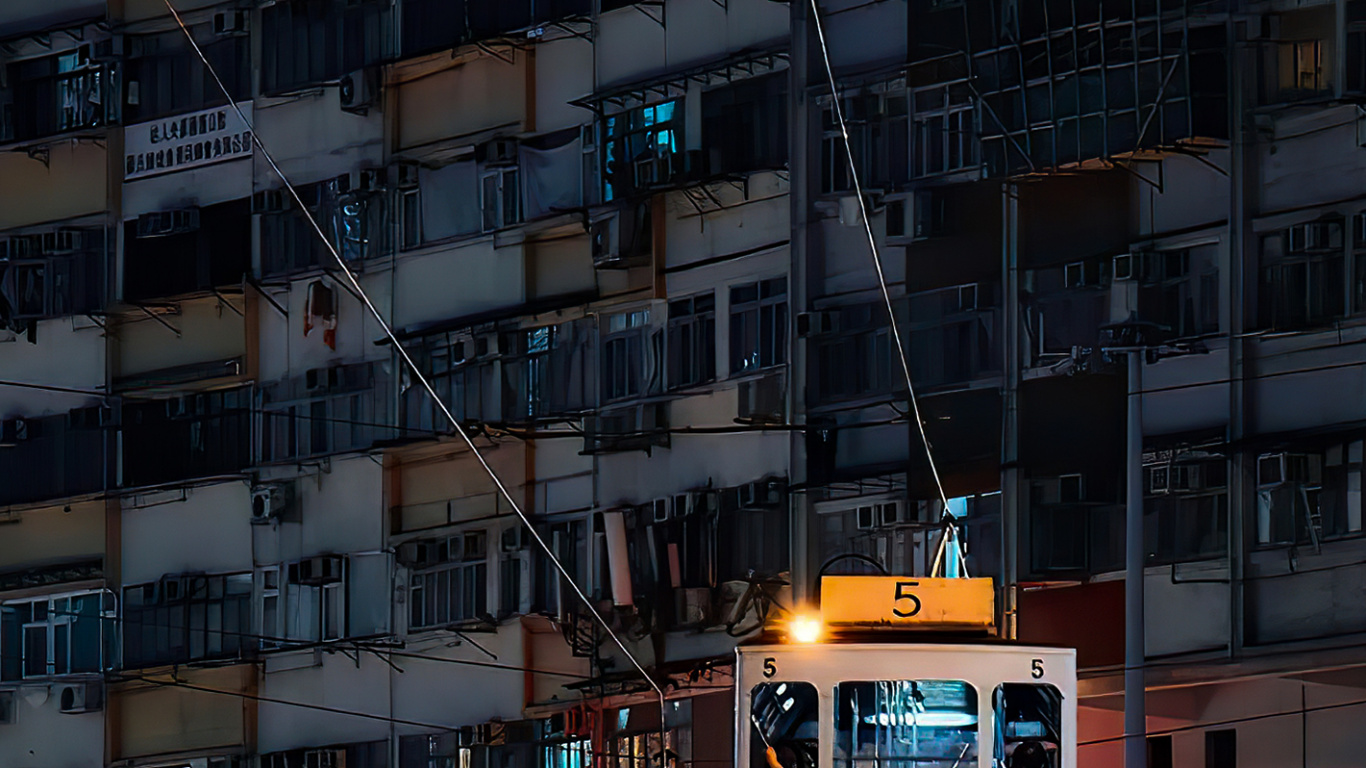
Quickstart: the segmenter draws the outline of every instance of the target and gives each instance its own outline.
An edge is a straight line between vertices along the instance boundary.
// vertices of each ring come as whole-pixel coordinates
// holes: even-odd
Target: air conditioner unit
[[[339,101],[341,110],[364,115],[375,102],[378,89],[375,82],[375,77],[367,70],[360,70],[343,76],[339,81]]]
[[[166,236],[195,231],[199,228],[199,212],[197,208],[190,208],[176,210],[156,212],[140,215],[137,220],[137,238],[148,238]]]
[[[78,229],[59,229],[52,232],[44,233],[42,237],[42,252],[47,255],[68,255],[80,253],[85,248],[85,231]]]
[[[12,446],[30,439],[30,421],[23,418],[14,418],[0,422],[0,445]]]
[[[1151,494],[1164,494],[1169,492],[1172,488],[1171,477],[1171,467],[1165,464],[1148,467],[1148,489]]]
[[[839,331],[839,312],[835,310],[820,310],[797,314],[796,322],[797,334],[800,339],[814,336],[835,333]]]
[[[364,192],[369,193],[381,191],[383,187],[382,169],[361,169],[356,174],[357,178],[353,188],[356,192]]]
[[[485,165],[513,165],[517,164],[518,143],[515,139],[505,138],[496,138],[486,144],[484,150]]]
[[[712,605],[712,597],[710,588],[683,588],[675,590],[677,624],[681,627],[694,627],[705,626],[710,620]]]
[[[899,500],[881,502],[876,505],[877,519],[878,525],[885,527],[903,524],[910,522],[906,504]]]
[[[251,523],[256,524],[264,524],[279,518],[285,514],[292,502],[292,486],[287,484],[273,484],[255,487],[252,491],[251,508]]]
[[[521,525],[503,530],[500,538],[500,545],[503,552],[508,553],[521,551],[530,547],[532,543],[532,539],[527,529]]]
[[[254,214],[276,213],[284,211],[288,205],[288,199],[283,189],[260,190],[253,194],[251,210]]]
[[[182,575],[164,575],[156,584],[153,600],[155,604],[164,605],[177,603],[184,599],[185,595],[184,580]]]
[[[1095,265],[1084,262],[1074,262],[1064,265],[1064,278],[1063,283],[1065,288],[1074,288],[1091,286],[1096,284]]]
[[[302,560],[298,563],[297,578],[297,583],[309,585],[319,585],[338,582],[342,580],[342,557],[333,555],[326,555],[313,557]]]
[[[395,186],[401,189],[409,189],[419,187],[420,170],[420,166],[414,163],[406,162],[404,163],[399,163],[393,166],[392,178]]]
[[[99,682],[88,682],[84,683],[62,686],[59,696],[59,707],[61,713],[70,714],[78,714],[101,711],[103,702],[103,685]]]
[[[618,213],[613,214],[590,223],[589,232],[593,262],[596,267],[617,266],[622,260],[622,256],[620,240],[620,221]]]
[[[224,36],[233,36],[243,34],[247,32],[248,17],[246,12],[241,10],[227,10],[214,13],[213,21],[213,30],[215,35]]]
[[[1113,281],[1146,280],[1150,278],[1150,267],[1154,255],[1146,251],[1115,255],[1112,264],[1112,277]]]
[[[708,515],[718,513],[720,505],[719,493],[714,490],[697,490],[686,493],[689,514],[703,514]]]
[[[305,373],[305,388],[307,392],[312,393],[325,392],[338,387],[343,382],[343,375],[341,366],[332,366],[334,367],[308,369]]]
[[[783,423],[786,412],[786,403],[784,381],[782,374],[769,374],[758,378],[741,381],[738,386],[737,416],[740,420],[754,423],[775,424]]]
[[[773,480],[761,480],[741,485],[738,490],[738,503],[741,508],[771,508],[781,505],[784,485],[783,481]]]
[[[304,754],[304,768],[346,768],[346,753],[344,749],[321,749],[307,750]]]
[[[875,505],[858,506],[855,510],[855,518],[856,528],[860,530],[871,530],[878,527],[877,512]]]
[[[963,285],[957,287],[957,311],[972,311],[978,309],[978,284],[972,283]]]
[[[1058,494],[1060,503],[1078,503],[1085,500],[1084,476],[1080,474],[1067,474],[1058,477]]]
[[[671,511],[670,499],[666,498],[661,498],[648,503],[647,506],[650,510],[651,517],[651,521],[657,524],[666,522],[671,519]]]

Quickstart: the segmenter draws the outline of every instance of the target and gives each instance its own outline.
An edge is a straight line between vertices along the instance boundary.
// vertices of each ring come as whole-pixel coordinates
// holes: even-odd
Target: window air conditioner
[[[288,204],[284,189],[268,189],[253,193],[251,211],[255,214],[275,213],[284,211]]]
[[[411,189],[419,186],[420,165],[409,162],[394,164],[392,176],[395,187],[402,189]]]
[[[23,418],[15,418],[3,421],[0,425],[0,445],[12,446],[27,440],[30,436],[30,424],[28,420]]]
[[[1152,466],[1148,468],[1148,489],[1151,494],[1163,494],[1168,493],[1171,489],[1171,468],[1166,464]]]
[[[251,510],[251,523],[256,524],[264,524],[281,517],[286,512],[292,501],[292,486],[287,484],[273,484],[255,487],[252,491]]]
[[[239,10],[216,11],[213,18],[213,30],[215,35],[222,36],[233,36],[243,34],[247,31],[247,15],[245,11]]]
[[[1067,474],[1058,477],[1059,499],[1060,503],[1078,503],[1086,500],[1083,474]]]
[[[502,533],[500,539],[502,551],[506,553],[517,552],[529,548],[532,542],[532,537],[523,525],[505,529]]]
[[[972,283],[958,286],[957,305],[958,311],[975,311],[978,307],[978,284]]]
[[[313,557],[302,560],[298,563],[297,577],[297,583],[308,585],[319,585],[338,582],[342,579],[342,560],[340,556],[330,555]]]
[[[737,416],[740,420],[754,423],[777,424],[784,422],[786,407],[782,374],[770,374],[758,378],[741,381],[738,386],[738,401]]]
[[[304,752],[304,768],[346,768],[346,753],[344,749],[315,749]]]
[[[1184,464],[1172,466],[1170,479],[1172,491],[1197,491],[1203,489],[1202,478],[1202,467],[1198,464]]]
[[[199,212],[197,208],[189,208],[176,210],[154,212],[141,215],[137,220],[137,238],[148,238],[166,236],[195,231],[199,228]]]
[[[184,597],[184,580],[180,574],[163,576],[156,584],[153,602],[158,605],[165,605],[179,603]]]
[[[666,498],[660,498],[646,504],[650,509],[652,522],[657,524],[667,522],[671,517],[670,499]]]
[[[374,105],[378,90],[374,81],[375,77],[366,70],[361,70],[344,75],[339,81],[339,103],[342,110],[363,115]]]
[[[517,161],[518,142],[514,139],[508,138],[497,138],[488,142],[484,148],[485,164],[490,166],[505,165],[515,165]]]
[[[85,231],[78,229],[59,229],[52,232],[44,233],[42,237],[42,253],[49,255],[67,255],[79,253],[85,248]]]
[[[619,215],[615,213],[591,223],[589,229],[593,262],[596,267],[602,267],[615,266],[622,261],[620,242],[620,230]]]
[[[744,484],[739,487],[738,501],[741,508],[772,508],[781,504],[782,498],[783,482],[775,480],[761,480]]]
[[[59,701],[60,712],[67,714],[78,714],[101,711],[103,686],[99,681],[63,686],[61,690]]]
[[[839,331],[839,312],[835,310],[820,310],[797,314],[797,333],[799,338],[805,338],[813,336],[835,333]]]
[[[876,512],[872,505],[856,507],[855,513],[856,527],[860,530],[870,530],[877,527]]]
[[[355,191],[369,193],[381,191],[383,187],[382,169],[362,169],[356,172],[356,181],[352,186]]]
[[[1287,455],[1282,453],[1259,455],[1257,466],[1257,480],[1259,488],[1272,488],[1283,484],[1286,480],[1286,463]]]

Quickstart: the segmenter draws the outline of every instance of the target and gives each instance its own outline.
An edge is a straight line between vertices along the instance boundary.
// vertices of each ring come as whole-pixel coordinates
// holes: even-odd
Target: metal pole
[[[1145,657],[1144,636],[1144,561],[1142,459],[1142,367],[1144,351],[1132,348],[1128,353],[1128,388],[1127,430],[1128,438],[1126,497],[1125,661],[1124,696],[1125,768],[1147,768],[1144,666]]]

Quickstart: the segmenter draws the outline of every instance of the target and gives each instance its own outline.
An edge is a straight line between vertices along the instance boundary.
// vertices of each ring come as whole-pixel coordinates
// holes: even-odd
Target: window
[[[916,573],[916,553],[924,542],[908,524],[919,521],[919,510],[909,506],[905,499],[886,497],[849,499],[824,505],[818,510],[818,527],[816,531],[821,563],[827,563],[842,555],[859,555],[875,559],[890,573]],[[870,573],[870,566],[858,559],[844,559],[832,566],[831,573]]]
[[[730,374],[734,376],[786,363],[788,325],[787,278],[784,276],[730,287]]]
[[[299,187],[298,192],[308,209],[307,215],[280,191],[271,190],[257,195],[258,212],[262,213],[261,220],[261,270],[263,275],[275,275],[333,266],[334,259],[317,237],[317,233],[309,219],[310,214],[341,257],[350,263],[383,255],[387,196],[372,190],[352,190],[350,176],[339,177]],[[279,198],[279,205],[267,201]]]
[[[586,586],[589,566],[588,542],[589,538],[588,520],[581,518],[550,523],[541,531],[541,535],[569,574],[573,575],[576,584]],[[536,609],[551,615],[561,615],[577,607],[577,599],[560,574],[542,553],[536,552],[535,557],[535,585],[533,602]]]
[[[324,555],[282,565],[257,569],[256,579],[260,589],[260,640],[262,647],[270,647],[285,642],[319,642],[339,639],[347,634],[346,615],[346,558],[335,555]]]
[[[126,402],[122,408],[122,461],[124,487],[173,482],[184,479],[236,473],[251,462],[252,393],[249,386],[160,400]]]
[[[518,169],[515,167],[492,168],[485,170],[481,178],[481,206],[483,227],[484,231],[491,231],[511,226],[521,221],[520,191],[518,181]]]
[[[93,312],[105,306],[105,290],[103,245],[104,233],[96,229],[64,228],[44,233],[12,236],[6,241],[0,240],[0,319],[18,320],[41,319]]]
[[[252,577],[250,573],[221,575],[168,575],[157,581],[124,588],[123,635],[123,666],[128,668],[235,657],[247,646],[242,639],[251,633]]]
[[[502,366],[504,419],[514,423],[561,414],[581,412],[590,409],[594,403],[594,319],[586,318],[554,325],[513,331],[505,334],[503,343],[508,352],[504,355]]]
[[[603,118],[603,201],[610,201],[632,196],[656,186],[668,183],[683,171],[683,112],[681,98],[638,107]]]
[[[274,95],[335,80],[346,74],[381,62],[389,32],[388,4],[379,0],[319,0],[305,3],[278,3],[262,11],[262,93]]]
[[[1173,743],[1171,735],[1147,737],[1146,743],[1148,760],[1147,764],[1148,768],[1174,768],[1173,753]]]
[[[917,178],[956,171],[977,166],[975,112],[968,84],[963,82],[916,90],[912,93],[913,113],[913,176]]]
[[[968,381],[978,376],[998,369],[999,364],[995,334],[995,309],[983,305],[986,298],[979,284],[971,283],[913,294],[908,298],[910,321],[907,339],[912,377],[917,386]]]
[[[468,330],[432,334],[415,342],[408,350],[414,359],[424,370],[437,394],[457,418],[462,420],[495,421],[499,414],[496,408],[499,384],[495,359],[499,351],[497,334],[487,333],[475,334]],[[449,431],[450,427],[444,415],[421,386],[405,378],[402,384],[405,429],[428,433]]]
[[[305,375],[262,387],[260,460],[267,462],[292,460],[304,457],[338,453],[367,448],[377,440],[392,436],[394,431],[383,426],[388,422],[387,387],[375,379],[372,364],[364,363],[308,371]]]
[[[716,380],[715,298],[712,292],[694,297],[670,301],[668,309],[668,380],[671,390],[696,385]]]
[[[819,761],[819,700],[815,686],[805,682],[770,682],[757,685],[750,691],[750,768],[769,768],[765,745],[771,745],[777,754],[779,762],[785,768],[817,768]]]
[[[727,174],[783,167],[787,161],[786,73],[777,73],[739,82],[729,86],[704,92],[702,98],[702,122],[704,146],[708,147],[707,174]]]
[[[59,675],[102,672],[112,660],[111,648],[112,634],[106,635],[103,625],[113,626],[114,607],[111,595],[96,591],[10,601],[0,604],[0,681],[17,681],[22,679]]]
[[[420,192],[417,188],[401,190],[399,194],[400,226],[401,232],[400,236],[401,248],[407,250],[415,248],[421,245],[423,241]]]
[[[1262,237],[1259,294],[1259,319],[1262,326],[1274,329],[1292,329],[1327,323],[1343,314],[1345,292],[1342,222],[1338,220],[1325,220],[1296,225],[1284,231]]]
[[[1314,94],[1328,89],[1328,79],[1324,71],[1322,56],[1324,43],[1320,40],[1305,40],[1300,41],[1280,43],[1278,47],[1279,67],[1279,87],[1283,96],[1297,94]]]
[[[409,630],[416,630],[481,619],[487,612],[488,578],[488,555],[487,532],[476,531],[423,545],[428,553],[414,569],[409,579]]]
[[[661,359],[663,337],[659,331],[650,330],[650,309],[644,309],[607,316],[605,333],[602,342],[602,397],[604,401],[621,400],[659,391],[663,372],[656,370],[655,362]]]
[[[1238,763],[1237,756],[1237,730],[1233,729],[1210,730],[1205,733],[1205,768],[1236,768]]]
[[[928,763],[973,768],[978,766],[977,693],[969,683],[951,680],[893,680],[862,682],[842,682],[835,687],[834,767],[839,768],[873,768],[889,762],[913,764]]]
[[[91,60],[89,44],[74,50],[10,64],[0,64],[6,71],[0,82],[8,84],[0,89],[0,141],[30,140],[76,130],[100,127],[117,121],[122,100],[116,70],[112,67]]]
[[[1219,308],[1217,253],[1214,245],[1133,255],[1133,259],[1147,260],[1141,271],[1140,314],[1146,319],[1168,328],[1173,337],[1187,337],[1218,332]]]
[[[849,145],[857,165],[860,182],[866,188],[886,188],[906,180],[909,169],[908,156],[908,101],[903,85],[898,81],[882,87],[884,91],[842,96],[842,109],[848,132]],[[821,189],[822,193],[834,193],[852,190],[853,186],[849,171],[849,162],[834,105],[828,97],[822,100]]]
[[[705,541],[705,552],[716,551],[715,582],[749,580],[751,572],[757,576],[775,576],[790,570],[789,534],[790,516],[788,503],[760,506],[731,504],[723,501],[718,519],[714,522],[698,520],[698,524],[706,522],[711,541]]]
[[[1040,768],[1060,768],[1063,739],[1062,694],[1051,685],[1017,684],[1007,683],[997,687],[993,695],[993,707],[995,716],[994,749],[995,765],[1036,766]]]
[[[126,65],[126,102],[124,122],[131,124],[227,104],[209,69],[205,68],[182,32],[177,29],[170,32],[126,38],[125,45],[132,53]],[[250,98],[248,35],[221,36],[213,33],[209,24],[191,27],[196,41],[235,100]]]
[[[830,402],[886,393],[892,389],[893,355],[890,328],[883,314],[871,304],[858,304],[827,310],[837,315],[836,331],[813,338],[812,343],[817,364],[810,372],[814,386],[810,394],[816,402]]]
[[[1303,544],[1360,534],[1362,530],[1362,506],[1361,489],[1363,440],[1352,440],[1305,452],[1266,453],[1257,456],[1258,512],[1257,523],[1258,543],[1267,545],[1296,543]]]
[[[1145,527],[1146,557],[1149,564],[1184,562],[1223,556],[1227,553],[1228,533],[1227,463],[1223,456],[1192,454],[1185,454],[1176,459],[1169,459],[1145,467]]]

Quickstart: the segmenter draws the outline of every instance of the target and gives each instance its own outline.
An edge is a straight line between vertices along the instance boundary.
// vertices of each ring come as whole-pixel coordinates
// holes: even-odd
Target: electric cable
[[[925,451],[928,464],[946,513],[949,502],[927,435],[917,400],[906,350],[896,318],[892,298],[871,224],[843,109],[841,94],[837,84],[820,14],[818,0],[810,0],[812,15],[830,88],[833,108],[839,125],[852,185],[857,198],[861,221],[867,238],[880,290],[888,315],[889,326],[895,342],[908,391],[908,399]]]
[[[640,661],[613,629],[537,530],[498,474],[475,444],[472,438],[437,393],[433,385],[401,343],[390,324],[370,298],[333,244],[326,236],[313,214],[304,203],[297,190],[280,168],[250,121],[240,108],[170,0],[163,0],[198,57],[238,117],[248,129],[256,146],[270,167],[283,183],[294,201],[339,267],[346,280],[389,339],[397,353],[455,429],[501,494],[505,498],[528,532],[592,616],[603,628],[614,643],[658,695],[660,707],[661,740],[665,732],[666,695],[663,689],[648,673]]]

